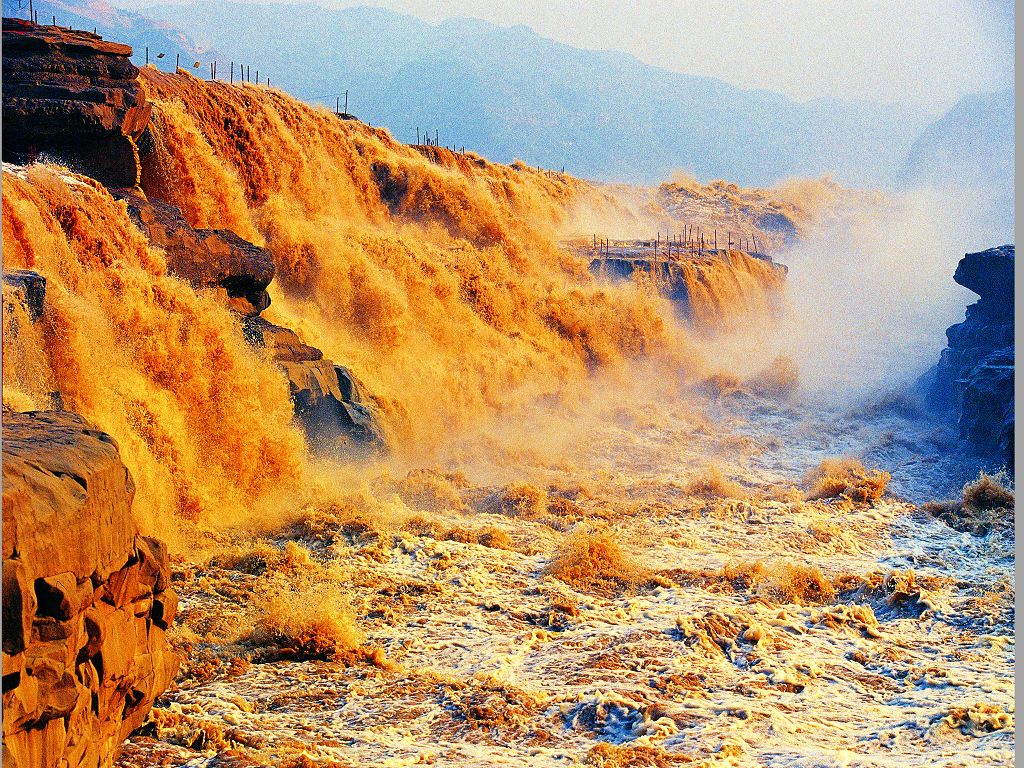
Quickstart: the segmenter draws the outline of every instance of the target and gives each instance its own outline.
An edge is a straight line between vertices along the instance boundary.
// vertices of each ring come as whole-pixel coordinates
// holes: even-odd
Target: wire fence
[[[239,83],[249,83],[270,86],[271,82],[269,75],[261,78],[258,67],[254,71],[251,64],[229,61],[227,77],[223,74],[222,63],[215,60],[203,62],[186,56],[184,70],[205,70],[209,68],[209,80],[225,81],[230,84]],[[32,0],[18,0],[18,11],[27,10],[28,21],[41,26],[50,26],[71,31],[89,32],[88,29],[77,30],[73,25],[58,25],[56,14],[51,14],[48,25],[45,20],[40,24],[38,11],[34,9]],[[131,57],[137,64],[140,59],[144,66],[152,65],[159,70],[159,63],[164,59],[170,60],[170,54],[163,51],[151,51],[149,46],[143,46],[142,52],[134,48]],[[174,68],[171,72],[182,70],[182,52],[174,52]],[[98,34],[97,27],[93,27],[92,34]],[[346,112],[347,110],[347,91],[346,93]]]
[[[226,74],[222,62],[215,60],[201,61],[181,52],[174,52],[174,69],[161,70],[160,64],[165,60],[170,61],[170,52],[151,50],[149,46],[142,46],[142,51],[134,48],[131,57],[134,63],[153,67],[160,71],[175,73],[184,70],[195,74],[200,73],[210,81],[225,82],[229,84],[242,83],[271,86],[271,79],[265,70],[262,78],[258,68],[254,69],[250,63],[228,60]],[[416,127],[416,147],[442,147],[454,153],[466,156],[466,146],[455,144],[441,145],[439,129],[434,129],[432,138],[429,130]],[[356,119],[349,111],[349,89],[336,96],[335,115],[343,119]],[[39,13],[34,7],[34,0],[17,0],[19,11],[28,9],[28,21],[39,24]],[[536,166],[535,170],[551,178],[565,176],[564,164],[559,171]],[[51,14],[49,25],[75,32],[75,27],[58,25],[56,15]],[[97,28],[93,27],[92,33],[97,35]],[[329,103],[325,97],[322,102]],[[78,31],[89,32],[84,29]]]
[[[719,229],[705,231],[699,226],[682,223],[683,232],[657,233],[654,239],[618,240],[593,236],[591,251],[593,257],[601,259],[642,259],[659,258],[715,256],[726,254],[731,251],[740,251],[756,258],[770,260],[755,234],[735,233],[729,230],[722,231],[721,249],[719,245]]]

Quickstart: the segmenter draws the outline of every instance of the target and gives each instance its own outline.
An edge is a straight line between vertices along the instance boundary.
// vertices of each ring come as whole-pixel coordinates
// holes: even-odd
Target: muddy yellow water
[[[181,564],[184,625],[179,634],[197,659],[160,705],[151,737],[134,737],[123,763],[134,766],[163,756],[172,764],[206,765],[214,754],[235,764],[528,765],[1008,765],[1013,758],[1013,531],[998,525],[983,537],[955,531],[899,496],[857,503],[840,497],[813,501],[796,467],[843,449],[851,431],[866,452],[883,452],[898,469],[893,483],[920,490],[955,471],[937,453],[912,462],[887,440],[888,429],[918,440],[912,424],[886,415],[852,424],[843,412],[814,413],[744,393],[713,401],[645,401],[640,387],[628,385],[590,402],[588,418],[564,418],[548,413],[463,442],[439,466],[380,470],[371,483],[378,498],[394,497],[391,523],[341,522],[320,511],[254,545],[248,540],[204,565]],[[244,640],[264,618],[268,594],[299,603],[345,598],[336,609],[354,617],[372,654],[340,661],[260,661],[259,644]],[[319,610],[304,604],[291,618]]]
[[[900,358],[883,340],[904,338],[873,316],[861,337],[848,334],[857,281],[811,288],[794,304],[775,269],[741,254],[683,269],[692,321],[644,281],[605,282],[560,243],[579,237],[637,238],[686,226],[748,230],[762,214],[787,215],[808,243],[825,210],[851,203],[846,192],[827,182],[798,182],[760,191],[680,180],[657,192],[598,185],[519,164],[503,167],[475,155],[406,147],[379,130],[303,105],[279,91],[144,71],[142,80],[155,109],[142,186],[147,195],[178,205],[192,226],[226,228],[268,249],[277,267],[268,319],[292,328],[361,380],[390,445],[388,457],[357,466],[326,463],[307,453],[279,370],[244,341],[238,321],[217,297],[166,274],[165,263],[103,186],[54,165],[3,166],[4,267],[39,270],[47,279],[46,312],[34,326],[14,308],[4,313],[3,402],[16,411],[65,404],[114,436],[138,489],[134,509],[144,532],[169,541],[182,608],[172,635],[183,669],[120,759],[125,766],[492,765],[1004,765],[1013,757],[1013,509],[980,510],[976,525],[951,527],[923,502],[954,498],[980,469],[962,456],[949,429],[929,423],[907,403],[882,398],[874,367],[835,360],[839,340],[870,338],[858,350]],[[801,395],[801,381],[821,383],[824,356],[876,398],[834,410]],[[785,305],[821,310],[801,318],[785,317]],[[761,231],[758,242],[782,249],[785,238]],[[943,318],[929,336],[941,346]]]

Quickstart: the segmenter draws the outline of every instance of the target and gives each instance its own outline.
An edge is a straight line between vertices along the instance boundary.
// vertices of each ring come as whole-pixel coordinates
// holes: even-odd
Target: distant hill
[[[470,147],[499,162],[516,159],[597,179],[642,182],[661,181],[681,167],[702,178],[726,178],[744,184],[767,184],[785,176],[834,174],[839,181],[859,186],[893,183],[912,143],[931,118],[909,107],[848,100],[817,100],[801,104],[773,92],[744,90],[712,78],[688,76],[646,65],[629,54],[578,49],[546,39],[525,27],[499,27],[479,20],[455,19],[434,25],[378,7],[330,10],[311,5],[203,3],[147,7],[145,14],[164,23],[165,28],[146,30],[137,14],[121,14],[133,23],[99,29],[137,47],[154,34],[168,35],[167,26],[182,30],[203,49],[217,52],[219,74],[228,75],[228,61],[244,62],[299,98],[334,106],[336,96],[350,90],[350,111],[371,124],[386,126],[400,140],[415,141],[417,127],[438,133],[441,143]],[[84,16],[99,4],[78,4]],[[54,0],[39,0],[36,7],[45,8]]]
[[[963,97],[944,115],[924,130],[909,152],[899,180],[906,186],[926,185],[950,190],[975,210],[976,223],[1000,234],[993,242],[1012,242],[1014,236],[1015,192],[1014,164],[1015,160],[1015,93],[1012,89],[994,93],[971,94]]]
[[[963,97],[944,115],[925,129],[912,146],[902,172],[902,178],[907,183],[956,184],[966,186],[1000,186],[1012,189],[1014,169],[1014,130],[1015,100],[1013,89],[994,93],[971,94]]]

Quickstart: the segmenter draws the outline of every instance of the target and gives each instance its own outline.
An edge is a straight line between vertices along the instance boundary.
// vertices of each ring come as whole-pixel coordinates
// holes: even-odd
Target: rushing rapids
[[[996,476],[972,482],[954,501],[915,505],[956,491],[980,469],[956,454],[955,437],[892,397],[854,410],[815,410],[796,400],[800,372],[766,348],[730,372],[726,353],[766,339],[785,308],[783,270],[738,251],[672,262],[686,311],[641,270],[609,280],[564,241],[602,230],[636,238],[685,217],[706,227],[760,227],[758,241],[783,244],[813,224],[817,196],[830,206],[841,193],[823,181],[772,191],[678,182],[653,193],[592,184],[569,176],[433,147],[408,147],[378,130],[261,87],[207,81],[143,68],[140,81],[153,115],[138,145],[142,193],[177,208],[192,228],[227,230],[272,255],[271,307],[243,318],[213,289],[168,274],[168,259],[132,221],[126,196],[55,164],[4,165],[4,268],[38,271],[46,280],[44,309],[4,298],[3,398],[5,409],[73,409],[114,437],[137,488],[134,505],[144,533],[168,538],[181,612],[167,634],[183,661],[177,680],[127,746],[120,765],[508,764],[625,766],[926,765],[933,753],[949,765],[1002,764],[1013,750],[1013,498]],[[246,338],[261,330],[301,356],[313,345],[353,373],[387,433],[390,455],[348,465],[313,457],[296,422],[285,378],[269,351]]]
[[[434,449],[445,437],[547,396],[569,395],[596,368],[652,356],[684,373],[700,364],[669,304],[638,285],[603,286],[556,244],[578,219],[641,222],[644,214],[625,205],[611,193],[576,179],[432,148],[427,156],[380,131],[302,104],[272,89],[207,82],[145,68],[142,82],[154,109],[148,136],[142,140],[142,187],[150,197],[176,204],[192,226],[228,229],[270,250],[277,268],[269,315],[352,368],[367,386],[401,454]],[[274,391],[274,372],[242,343],[235,319],[208,297],[165,275],[161,252],[149,247],[120,204],[98,183],[41,165],[4,170],[5,266],[40,270],[51,280],[43,343],[5,346],[4,399],[15,408],[47,407],[49,392],[60,392],[65,405],[104,425],[119,441],[139,482],[139,504],[160,531],[176,516],[192,520],[234,520],[253,504],[303,485],[304,450],[289,422],[287,397]],[[780,288],[774,275],[761,275],[743,266],[686,268],[697,316],[722,316]]]

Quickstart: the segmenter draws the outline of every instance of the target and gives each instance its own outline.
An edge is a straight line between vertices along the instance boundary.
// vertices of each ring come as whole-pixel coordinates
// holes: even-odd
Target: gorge
[[[949,336],[928,397],[944,415],[928,417],[908,390],[826,410],[800,399],[801,370],[769,340],[789,325],[787,250],[853,194],[823,180],[763,190],[678,179],[654,189],[592,183],[555,170],[494,163],[474,153],[400,143],[386,131],[301,103],[279,89],[132,66],[129,48],[84,32],[4,19],[4,121],[16,128],[3,145],[4,758],[16,765],[240,765],[457,764],[746,765],[884,755],[915,766],[933,749],[955,764],[1001,764],[1013,750],[1013,498],[1006,475],[1006,387],[1013,245],[965,256],[955,279],[982,297]],[[994,451],[964,460],[960,438]],[[600,256],[598,235],[627,244]],[[960,493],[954,513],[931,505]]]

